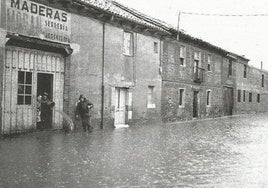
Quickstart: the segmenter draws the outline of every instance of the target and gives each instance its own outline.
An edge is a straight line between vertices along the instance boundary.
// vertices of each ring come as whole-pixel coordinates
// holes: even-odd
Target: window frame
[[[207,107],[211,107],[212,101],[212,90],[210,89],[208,90],[206,90],[206,105]]]
[[[243,102],[246,102],[246,90],[243,90]]]
[[[31,106],[33,102],[32,99],[33,101],[33,73],[29,71],[21,71],[19,70],[17,74],[18,74],[17,85],[17,102],[16,104],[20,106],[27,105],[27,106]],[[27,74],[30,74],[31,81],[30,82],[32,83],[27,83]],[[22,82],[19,80],[20,78],[19,74],[21,73],[25,74],[23,76],[23,80]],[[30,97],[30,104],[26,103],[26,98],[29,97]],[[30,87],[30,92],[32,93],[28,94],[26,91],[27,89],[25,88]],[[21,86],[23,89],[23,93],[21,93],[20,94],[19,89]],[[19,98],[22,97],[23,99],[22,103],[19,102]]]
[[[252,102],[252,98],[253,96],[252,92],[249,92],[249,103],[251,103]]]
[[[257,103],[260,103],[261,98],[259,92],[257,95]]]
[[[128,56],[134,56],[134,36],[133,32],[127,31],[123,31],[123,55]],[[126,34],[130,34],[129,37],[130,35],[129,44],[130,42],[129,47],[130,48],[128,54],[126,50],[127,47],[124,45],[126,45],[125,40],[126,42]]]
[[[261,86],[264,87],[265,77],[263,73],[262,75],[262,81]]]
[[[157,54],[159,53],[159,46],[158,42],[154,42],[153,47],[154,45],[154,53]]]
[[[154,96],[155,97],[154,95],[155,91],[155,86],[150,85],[146,88],[148,89],[147,92],[147,109],[152,109],[156,108],[155,100]],[[151,99],[149,99],[149,95],[151,95]]]
[[[180,58],[180,66],[186,67],[186,47],[182,45],[178,48],[180,49],[179,58],[180,56],[179,60]]]
[[[247,67],[248,66],[244,65],[243,78],[247,78]]]
[[[179,108],[184,108],[185,106],[185,98],[186,94],[185,96],[186,89],[184,88],[179,88],[178,93],[179,97],[178,95],[178,100]],[[181,91],[183,91],[182,97],[181,95]]]
[[[229,60],[228,69],[228,77],[233,75],[233,61],[231,60]]]
[[[207,70],[208,72],[212,72],[211,64],[212,62],[212,55],[210,54],[208,54],[207,65]]]

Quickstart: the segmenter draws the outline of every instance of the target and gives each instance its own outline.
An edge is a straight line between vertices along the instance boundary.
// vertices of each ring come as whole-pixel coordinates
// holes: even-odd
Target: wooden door
[[[233,105],[234,107],[233,103],[234,99],[232,98],[234,97],[233,94],[233,88],[229,87],[224,87],[224,102],[223,100],[224,108],[224,115],[232,115],[233,113]]]
[[[122,125],[126,124],[126,98],[127,90],[122,88],[116,88],[115,91],[115,125]]]
[[[198,96],[199,92],[198,91],[194,91],[193,96],[193,117],[198,117]]]

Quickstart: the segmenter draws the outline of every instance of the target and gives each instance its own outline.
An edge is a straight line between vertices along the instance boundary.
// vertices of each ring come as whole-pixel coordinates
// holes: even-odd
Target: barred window
[[[18,74],[18,87],[17,104],[20,105],[31,105],[32,103],[32,74],[31,72],[19,71]]]

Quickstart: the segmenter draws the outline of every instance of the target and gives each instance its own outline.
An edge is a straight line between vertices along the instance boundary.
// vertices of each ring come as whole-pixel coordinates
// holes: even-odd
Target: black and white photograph
[[[0,188],[174,188],[264,188],[268,186],[268,1],[264,0],[90,0],[0,0]]]

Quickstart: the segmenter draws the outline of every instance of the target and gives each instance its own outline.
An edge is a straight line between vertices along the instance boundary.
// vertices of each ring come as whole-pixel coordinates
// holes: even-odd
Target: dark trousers
[[[90,133],[92,131],[93,127],[91,125],[91,120],[90,116],[86,116],[82,117],[82,123],[83,129],[86,133],[87,129]]]

